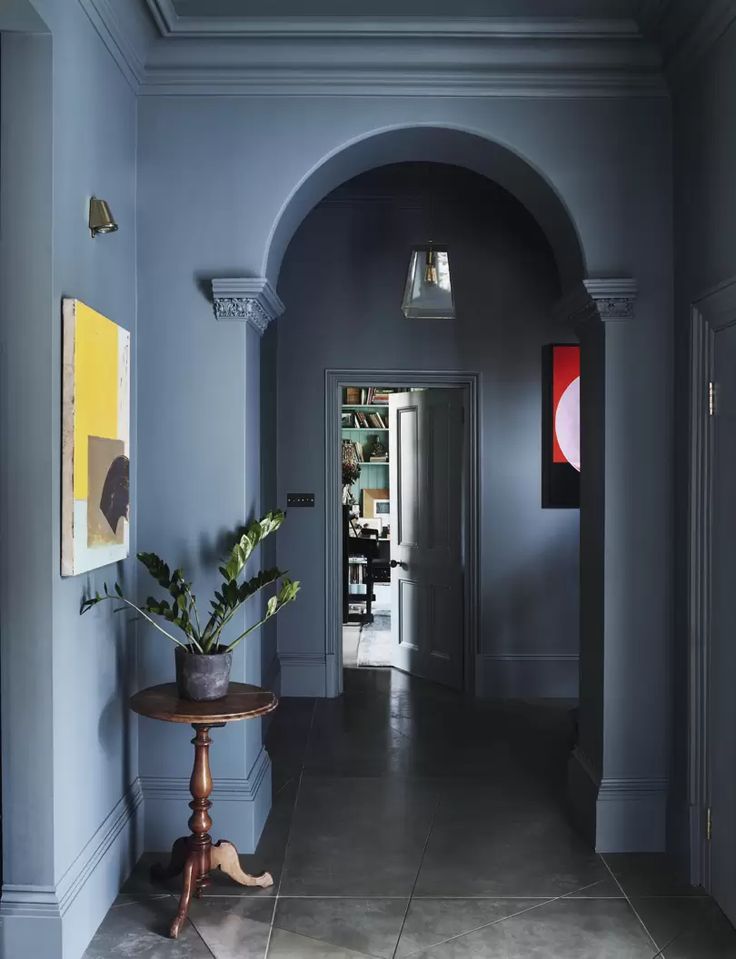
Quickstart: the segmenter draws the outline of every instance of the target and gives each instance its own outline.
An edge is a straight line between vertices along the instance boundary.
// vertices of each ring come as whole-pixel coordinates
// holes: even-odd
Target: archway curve
[[[514,150],[476,131],[445,125],[419,124],[387,127],[365,134],[342,145],[328,154],[303,177],[283,204],[269,234],[263,260],[262,273],[275,287],[287,246],[302,221],[314,206],[339,185],[368,170],[394,163],[418,161],[444,163],[469,169],[495,182],[517,198],[536,220],[547,237],[554,254],[562,290],[567,291],[577,287],[586,276],[584,250],[571,214],[555,188],[535,166]]]

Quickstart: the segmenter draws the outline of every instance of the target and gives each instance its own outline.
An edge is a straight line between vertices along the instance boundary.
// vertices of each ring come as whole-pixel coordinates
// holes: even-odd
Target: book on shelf
[[[371,463],[388,463],[388,455],[383,455],[381,456],[370,456],[368,462]]]

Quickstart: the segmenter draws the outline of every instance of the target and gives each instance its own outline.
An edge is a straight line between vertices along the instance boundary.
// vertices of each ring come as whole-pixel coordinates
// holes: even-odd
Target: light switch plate
[[[287,493],[287,507],[314,507],[315,503],[315,493]]]

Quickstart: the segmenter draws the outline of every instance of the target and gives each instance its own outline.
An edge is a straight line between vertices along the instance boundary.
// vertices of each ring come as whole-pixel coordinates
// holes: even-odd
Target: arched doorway
[[[284,557],[306,559],[306,536],[309,529],[311,558],[321,566],[306,591],[307,621],[317,624],[313,631],[282,629],[284,691],[335,695],[342,690],[340,639],[342,616],[340,483],[336,473],[341,435],[366,441],[371,433],[339,432],[340,391],[352,384],[466,389],[467,460],[459,471],[470,480],[462,497],[471,519],[463,519],[464,635],[452,633],[444,647],[444,668],[436,673],[450,683],[464,657],[465,691],[481,697],[577,697],[579,538],[577,510],[545,509],[541,499],[541,456],[542,352],[549,343],[575,341],[566,323],[552,315],[561,290],[556,259],[543,231],[518,200],[483,176],[453,164],[404,163],[378,167],[349,181],[316,206],[297,230],[283,264],[278,293],[290,307],[278,325],[278,424],[274,439],[278,450],[280,494],[298,486],[317,491],[316,512],[299,516],[285,535]],[[458,313],[454,321],[410,321],[400,314],[401,296],[411,247],[433,236],[449,246]],[[362,488],[386,488],[392,466],[363,463]],[[312,686],[320,657],[324,670],[324,687]],[[327,457],[313,456],[325,438]],[[320,552],[324,520],[324,565]],[[299,661],[288,653],[299,645]]]

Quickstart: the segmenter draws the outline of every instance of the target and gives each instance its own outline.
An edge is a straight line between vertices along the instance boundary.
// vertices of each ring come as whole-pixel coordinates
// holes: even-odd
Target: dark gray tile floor
[[[143,857],[88,949],[88,959],[436,959],[736,959],[736,934],[712,900],[678,880],[664,857],[652,855],[596,855],[568,822],[564,800],[564,770],[570,742],[571,716],[565,704],[537,703],[478,704],[390,670],[348,670],[345,695],[339,700],[284,700],[275,715],[268,736],[274,783],[274,806],[256,854],[241,858],[251,873],[269,869],[275,878],[273,890],[245,889],[218,874],[204,899],[192,903],[190,919],[176,943],[165,936],[176,905],[177,882],[153,887],[147,876],[153,854]]]

